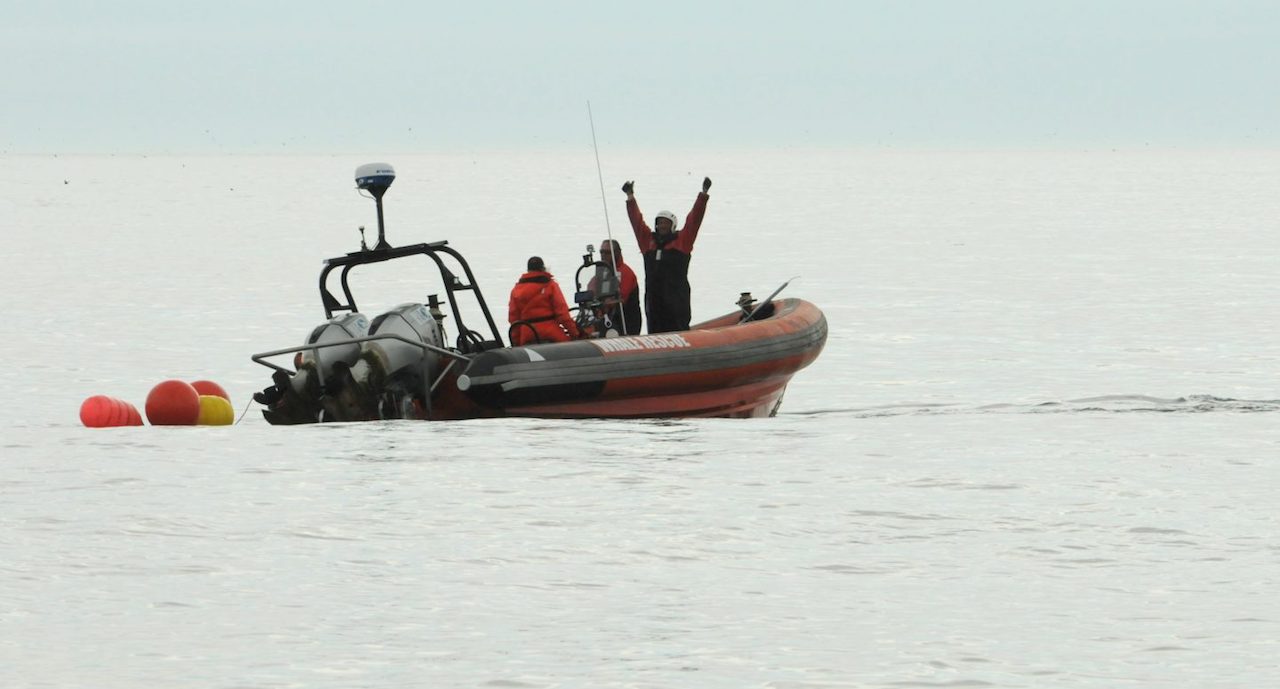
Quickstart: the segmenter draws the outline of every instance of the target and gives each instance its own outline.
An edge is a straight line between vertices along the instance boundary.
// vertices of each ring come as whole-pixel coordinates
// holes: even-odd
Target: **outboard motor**
[[[319,348],[299,353],[296,359],[296,373],[291,375],[279,370],[273,374],[274,385],[254,395],[254,400],[269,407],[262,413],[271,424],[313,423],[322,419],[324,396],[333,393],[340,382],[336,375],[339,368],[353,365],[359,358],[362,350],[360,345],[353,343]],[[359,313],[350,313],[332,319],[314,329],[304,343],[319,345],[364,337],[369,334],[370,324],[368,318]]]
[[[307,340],[307,344],[315,344],[319,345],[364,337],[370,334],[370,323],[363,314],[350,313],[346,315],[336,317],[314,329]],[[360,344],[352,343],[315,349],[303,352],[302,360],[304,365],[310,363],[325,376],[329,375],[337,363],[350,365],[358,359],[361,349]]]
[[[440,371],[440,354],[400,340],[388,338],[364,343],[356,363],[335,365],[336,392],[325,400],[326,417],[342,421],[421,418],[423,410],[429,403],[429,387]],[[395,335],[410,341],[443,348],[443,338],[439,324],[422,303],[408,303],[374,318],[368,335]]]

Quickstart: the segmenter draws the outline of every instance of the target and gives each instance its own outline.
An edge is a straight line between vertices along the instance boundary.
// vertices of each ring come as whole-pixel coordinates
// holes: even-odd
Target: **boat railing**
[[[424,392],[430,395],[458,361],[470,362],[472,358],[452,350],[410,339],[394,333],[383,333],[355,338],[308,344],[253,354],[251,358],[254,362],[290,376],[294,375],[298,372],[266,360],[271,357],[309,351],[318,359],[320,349],[357,344],[380,340],[394,340],[417,347],[423,350],[436,353],[451,358],[450,362]],[[322,367],[316,367],[318,384],[324,385],[324,375]]]

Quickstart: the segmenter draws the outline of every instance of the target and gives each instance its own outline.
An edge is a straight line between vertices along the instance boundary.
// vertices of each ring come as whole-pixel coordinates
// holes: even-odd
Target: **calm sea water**
[[[1225,151],[935,152],[868,151],[604,152],[609,227],[628,245],[620,182],[634,178],[643,210],[687,212],[704,174],[715,183],[692,269],[695,319],[727,313],[741,290],[762,295],[797,275],[785,294],[818,303],[832,327],[824,355],[794,378],[778,418],[752,421],[492,421],[268,427],[252,409],[236,427],[82,429],[76,413],[84,397],[108,393],[141,406],[151,385],[168,378],[218,380],[240,412],[270,377],[248,355],[299,343],[324,318],[314,286],[321,259],[359,248],[358,225],[375,226],[372,204],[351,189],[356,164],[386,158],[401,174],[385,200],[392,244],[445,239],[469,257],[496,311],[532,253],[568,282],[583,247],[608,233],[591,150],[301,157],[0,157],[0,227],[6,231],[0,493],[0,687],[1263,687],[1280,677],[1280,541],[1276,538],[1280,336],[1272,310],[1280,294],[1280,153]],[[387,266],[355,281],[367,314],[438,291],[414,267]]]

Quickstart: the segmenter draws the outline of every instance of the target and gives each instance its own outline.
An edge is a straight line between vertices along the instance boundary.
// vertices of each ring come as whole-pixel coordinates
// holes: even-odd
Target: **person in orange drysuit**
[[[561,342],[579,338],[581,334],[569,311],[559,285],[546,269],[543,260],[535,255],[528,260],[527,269],[513,288],[509,300],[509,323],[514,326],[510,332],[512,347],[535,343]]]

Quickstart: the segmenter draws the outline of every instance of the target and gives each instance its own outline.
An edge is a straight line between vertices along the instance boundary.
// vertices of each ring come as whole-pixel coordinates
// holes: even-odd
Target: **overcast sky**
[[[986,0],[793,2],[666,2],[316,1],[0,1],[0,152],[361,152],[577,145],[590,138],[585,104],[590,99],[602,145],[648,147],[697,146],[819,146],[886,147],[1275,146],[1280,143],[1280,2],[1187,0]]]

